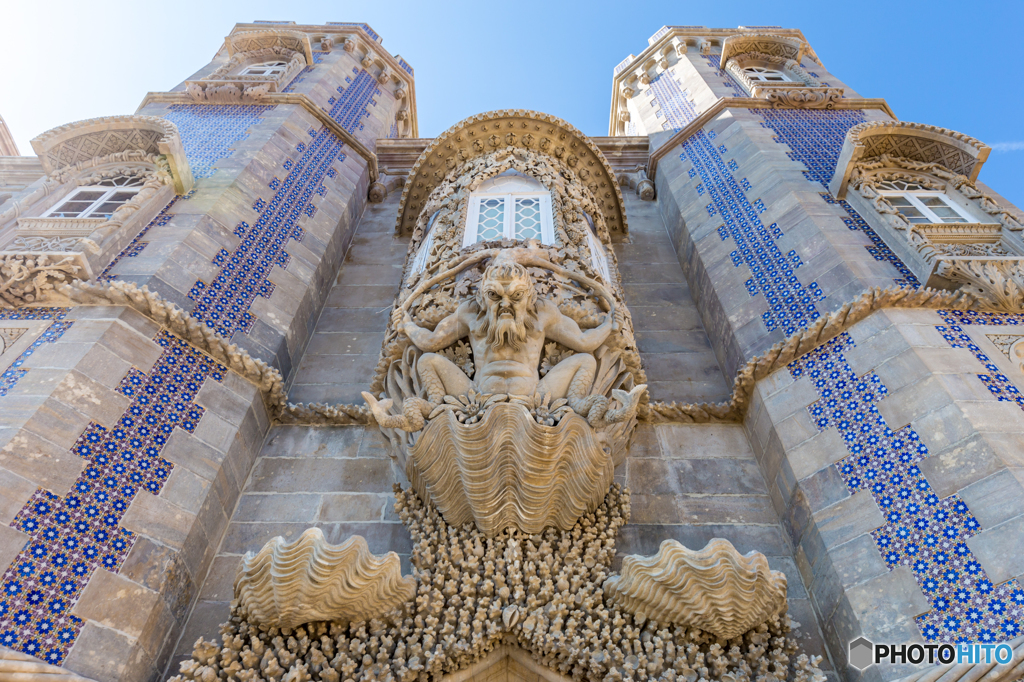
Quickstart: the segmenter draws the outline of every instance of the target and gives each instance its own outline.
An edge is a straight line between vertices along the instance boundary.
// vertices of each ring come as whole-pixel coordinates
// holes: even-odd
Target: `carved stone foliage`
[[[45,253],[0,253],[0,298],[6,305],[17,307],[42,301],[58,284],[89,276],[87,263],[78,254],[62,256]]]
[[[221,643],[198,640],[191,659],[181,664],[181,672],[172,682],[240,679],[349,681],[353,682],[439,680],[470,668],[497,647],[508,646],[528,652],[536,664],[576,680],[650,680],[675,681],[826,682],[817,657],[808,658],[788,635],[792,624],[783,611],[728,641],[700,629],[635,616],[610,600],[605,589],[615,554],[616,535],[629,516],[629,497],[615,484],[597,509],[566,530],[549,529],[531,535],[509,530],[491,538],[472,525],[454,526],[412,492],[397,490],[396,511],[411,534],[416,597],[380,617],[360,622],[309,622],[289,630],[262,627],[244,618],[236,601],[229,622],[221,627]]]
[[[455,183],[458,177],[451,172],[471,159],[491,154],[500,149],[519,156],[541,153],[560,171],[572,174],[578,182],[589,190],[610,232],[622,236],[629,232],[620,194],[611,169],[601,153],[590,139],[565,121],[549,115],[525,110],[503,110],[476,115],[461,122],[436,138],[422,154],[412,169],[401,199],[396,232],[410,234],[416,226],[427,199],[442,182]]]
[[[764,91],[764,98],[773,104],[777,108],[832,109],[843,96],[843,90],[836,88],[807,88],[785,89],[779,88]]]
[[[915,162],[938,165],[957,175],[963,175],[972,183],[976,181],[981,168],[992,149],[976,139],[958,132],[934,126],[904,121],[871,121],[855,125],[847,132],[829,188],[830,192],[838,198],[844,198],[855,167],[859,162],[883,156],[903,158]]]
[[[609,578],[603,586],[613,602],[638,616],[662,622],[690,625],[712,633],[723,639],[731,639],[785,612],[787,582],[784,573],[770,570],[766,557],[756,551],[742,556],[728,540],[714,539],[700,551],[690,550],[675,540],[664,540],[655,556],[647,557],[631,555],[623,558],[621,575]]]
[[[85,164],[93,164],[98,159],[111,158],[118,154],[140,153],[148,157],[163,157],[167,170],[172,176],[176,193],[185,194],[192,188],[193,180],[186,155],[176,126],[165,118],[137,115],[125,115],[90,119],[65,125],[49,130],[31,141],[33,148],[41,159],[45,170],[50,174]]]
[[[400,558],[392,551],[380,559],[370,552],[365,539],[357,535],[338,546],[327,543],[320,528],[307,529],[294,543],[286,543],[282,537],[272,538],[257,554],[249,553],[243,558],[234,585],[237,612],[251,622],[269,628],[292,628],[310,621],[362,621],[383,616],[388,611],[412,599],[415,594],[415,580],[401,575]]]

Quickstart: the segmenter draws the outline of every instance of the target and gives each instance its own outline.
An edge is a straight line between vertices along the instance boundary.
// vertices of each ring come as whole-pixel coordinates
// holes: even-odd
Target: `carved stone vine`
[[[80,261],[72,256],[59,257],[48,254],[29,254],[7,253],[0,255],[0,297],[7,305],[17,307],[43,300],[58,284],[78,278],[84,269]]]
[[[765,99],[772,103],[773,107],[778,108],[832,109],[843,96],[843,90],[835,88],[825,88],[821,89],[776,89],[766,90],[764,94]]]

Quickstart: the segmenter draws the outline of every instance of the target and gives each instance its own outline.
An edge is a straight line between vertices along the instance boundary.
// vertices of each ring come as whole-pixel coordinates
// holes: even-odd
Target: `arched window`
[[[606,283],[610,283],[610,273],[608,263],[607,256],[601,243],[596,234],[596,229],[590,215],[584,212],[589,228],[587,234],[588,244],[592,257],[592,265]]]
[[[486,181],[470,196],[469,212],[463,244],[464,248],[478,242],[511,239],[521,240],[536,239],[545,244],[554,244],[550,194],[537,180],[516,171],[510,170]]]
[[[899,180],[877,182],[878,192],[902,215],[912,224],[963,223],[983,222],[971,216],[967,209],[954,203],[943,192],[927,188],[915,182]]]
[[[287,69],[288,63],[284,61],[269,61],[250,65],[241,70],[239,75],[258,76],[269,78],[277,78]]]
[[[759,82],[792,82],[791,78],[781,71],[759,66],[750,66],[743,69],[744,74],[752,81]]]
[[[426,233],[414,258],[410,272],[411,275],[421,272],[425,267],[434,239],[434,235],[432,229],[440,211],[435,211],[431,217],[427,226]]]
[[[130,200],[142,189],[144,178],[137,175],[121,175],[100,181],[95,184],[80,187],[76,189],[58,204],[45,213],[43,217],[74,218],[98,218],[109,219],[112,213]]]

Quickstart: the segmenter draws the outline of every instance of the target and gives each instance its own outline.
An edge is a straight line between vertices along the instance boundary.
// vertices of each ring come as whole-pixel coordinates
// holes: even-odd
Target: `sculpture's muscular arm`
[[[433,331],[418,326],[406,312],[400,329],[405,333],[416,347],[425,352],[436,352],[449,346],[469,334],[467,304],[463,303],[455,312],[440,321]]]
[[[606,315],[605,321],[597,327],[584,331],[580,329],[576,322],[561,313],[554,304],[541,299],[538,303],[538,309],[546,320],[545,336],[577,352],[590,353],[597,349],[608,337],[612,329],[612,315]]]

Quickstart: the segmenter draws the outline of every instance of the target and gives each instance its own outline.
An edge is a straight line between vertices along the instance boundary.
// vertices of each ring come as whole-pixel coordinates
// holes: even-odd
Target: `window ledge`
[[[50,217],[20,217],[18,221],[18,227],[17,232],[21,235],[58,236],[69,236],[82,237],[87,236],[109,220],[105,218],[72,218]]]

